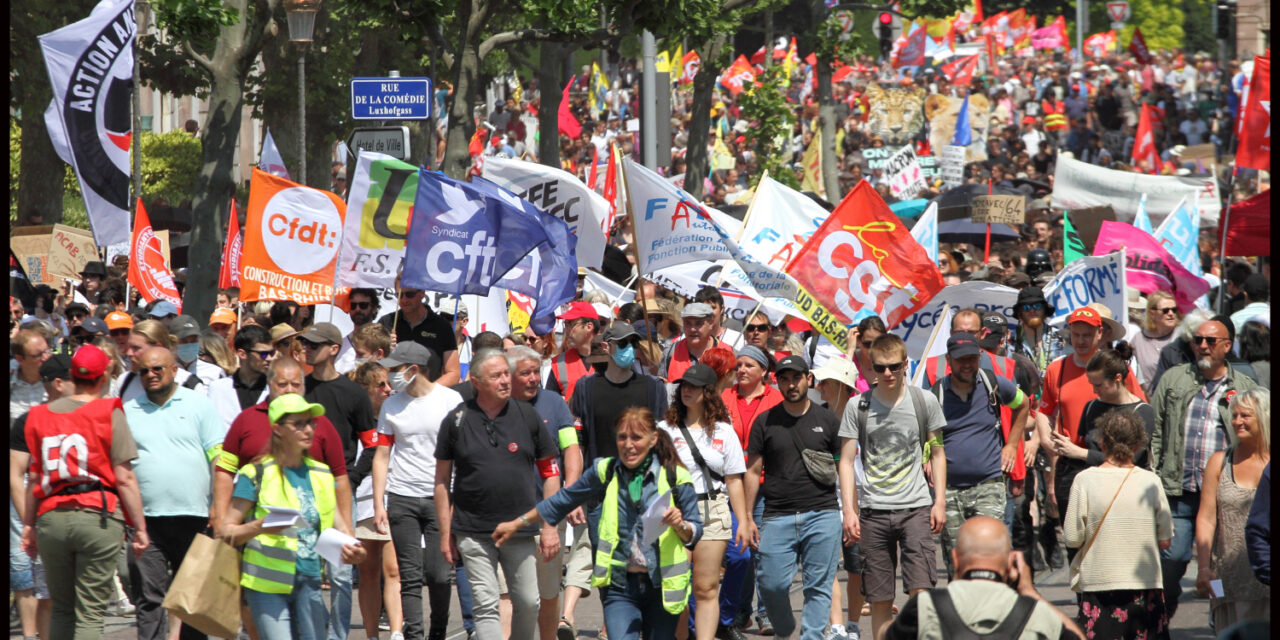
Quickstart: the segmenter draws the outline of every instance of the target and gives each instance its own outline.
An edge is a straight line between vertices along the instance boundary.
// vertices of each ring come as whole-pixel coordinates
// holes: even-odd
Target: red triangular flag
[[[1241,113],[1239,129],[1239,141],[1236,158],[1236,166],[1270,171],[1270,71],[1269,51],[1267,57],[1255,57],[1253,71]]]
[[[1270,189],[1268,189],[1242,202],[1236,203],[1230,207],[1228,215],[1224,217],[1228,226],[1223,239],[1223,254],[1229,256],[1270,256],[1271,232]]]
[[[1136,27],[1130,41],[1129,49],[1140,64],[1151,64],[1154,60],[1147,46],[1139,28]]]
[[[1148,105],[1142,105],[1141,112],[1131,159],[1134,166],[1138,167],[1140,161],[1145,160],[1146,164],[1145,172],[1152,173],[1158,173],[1161,166],[1159,155],[1154,140],[1153,120],[1155,109]]]
[[[973,54],[968,56],[957,57],[942,66],[942,70],[952,84],[962,85],[967,86],[970,82],[977,70],[979,60],[977,54]]]
[[[239,267],[243,238],[240,232],[235,199],[232,199],[227,233],[222,258],[218,287],[223,289],[240,286]]]
[[[558,113],[558,126],[559,132],[570,137],[572,139],[576,139],[581,136],[582,129],[580,123],[573,115],[570,109],[570,89],[577,77],[575,74],[566,85],[563,91]]]
[[[155,235],[142,202],[139,197],[131,242],[131,253],[127,277],[129,284],[138,289],[143,300],[148,303],[158,299],[164,299],[173,303],[181,313],[182,301],[175,285],[172,272],[165,261],[160,240]]]

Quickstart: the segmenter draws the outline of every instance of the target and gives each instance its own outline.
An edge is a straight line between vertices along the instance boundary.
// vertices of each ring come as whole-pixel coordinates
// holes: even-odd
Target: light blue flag
[[[953,138],[951,144],[957,146],[969,146],[972,142],[972,133],[968,111],[969,111],[969,97],[967,93],[957,116]]]
[[[911,230],[912,237],[924,247],[929,257],[936,265],[939,251],[937,203],[930,204]]]
[[[1145,208],[1145,203],[1147,198],[1147,194],[1143,193],[1140,199],[1137,212],[1134,219],[1133,226],[1138,229],[1154,235],[1153,228]]]
[[[1198,208],[1184,197],[1177,207],[1168,215],[1152,235],[1186,268],[1196,276],[1201,276],[1202,272],[1198,246],[1200,219]]]

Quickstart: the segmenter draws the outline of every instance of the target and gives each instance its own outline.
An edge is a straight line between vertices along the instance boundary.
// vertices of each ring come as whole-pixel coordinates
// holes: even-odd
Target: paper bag
[[[161,606],[184,623],[210,636],[222,638],[236,638],[240,624],[240,553],[232,546],[197,533],[173,581]]]

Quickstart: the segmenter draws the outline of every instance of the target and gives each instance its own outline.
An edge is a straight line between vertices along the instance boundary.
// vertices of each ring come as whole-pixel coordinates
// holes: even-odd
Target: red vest
[[[1003,377],[1016,384],[1014,369],[1015,363],[1012,358],[996,355],[984,350],[980,355],[980,369],[987,369],[999,377]],[[936,356],[928,359],[925,364],[926,368],[925,373],[931,386],[939,380],[951,372],[944,356]],[[1026,469],[1024,462],[1024,440],[1017,443],[1017,460],[1009,476],[1014,482],[1025,479]],[[1006,443],[1010,435],[1013,411],[1001,403],[1000,408],[1001,426]],[[1031,402],[1029,397],[1023,402]]]
[[[566,403],[570,400],[577,381],[583,377],[594,372],[585,362],[579,352],[571,348],[564,353],[555,357],[552,362],[552,374],[555,378],[562,392]]]
[[[116,511],[119,499],[115,492],[116,479],[110,459],[112,436],[112,411],[123,409],[120,398],[101,398],[88,403],[71,413],[54,413],[43,404],[32,408],[27,416],[26,441],[32,455],[31,470],[40,481],[33,485],[33,494],[39,502],[37,517],[55,508],[72,507],[103,509],[110,514]],[[59,492],[77,484],[100,482],[106,491],[97,490],[68,494]]]
[[[689,351],[687,339],[682,339],[676,343],[672,351],[671,359],[668,364],[666,381],[671,382],[678,381],[683,375],[694,363]],[[707,349],[713,348],[722,343],[718,338],[712,338],[712,343]]]

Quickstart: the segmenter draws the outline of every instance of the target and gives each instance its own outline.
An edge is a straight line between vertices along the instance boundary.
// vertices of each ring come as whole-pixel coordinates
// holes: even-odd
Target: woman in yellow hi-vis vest
[[[670,436],[658,429],[651,411],[636,407],[622,413],[616,426],[618,457],[597,459],[578,481],[545,500],[519,518],[500,524],[492,535],[499,546],[520,528],[541,520],[555,525],[582,504],[600,502],[599,517],[588,524],[597,541],[591,585],[600,589],[606,628],[611,640],[638,640],[642,634],[648,640],[674,639],[678,617],[686,606],[690,591],[690,551],[701,537],[702,523],[697,510],[697,496],[688,470],[681,464]],[[647,544],[644,523],[647,514],[653,514]]]
[[[268,452],[240,470],[229,509],[224,518],[224,539],[234,545],[244,544],[241,584],[261,640],[325,640],[328,620],[321,594],[321,559],[315,547],[320,534],[331,527],[351,536],[351,526],[336,509],[335,482],[327,465],[306,455],[314,436],[314,419],[324,414],[324,408],[296,394],[285,394],[273,400],[267,409],[272,431]],[[268,528],[263,526],[269,507],[293,509],[300,514],[293,525]],[[343,545],[342,561],[356,565],[366,556],[362,545]]]

